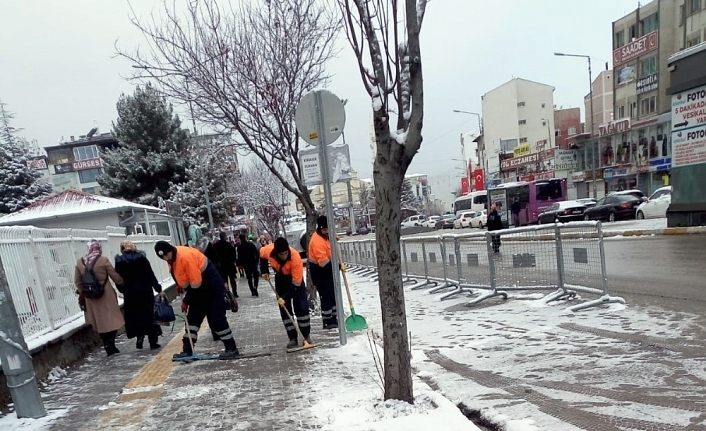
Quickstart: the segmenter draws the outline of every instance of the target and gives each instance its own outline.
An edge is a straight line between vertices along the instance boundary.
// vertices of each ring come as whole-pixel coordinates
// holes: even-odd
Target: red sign
[[[471,191],[470,190],[469,180],[467,176],[463,176],[465,177],[461,177],[461,194],[462,196],[467,194]]]
[[[102,159],[98,158],[93,158],[95,159],[90,159],[77,161],[73,162],[72,166],[75,171],[91,169],[97,168],[101,168],[103,165]]]
[[[483,169],[477,169],[473,171],[473,175],[474,189],[476,191],[484,190],[485,188],[485,184],[484,173]]]
[[[603,136],[610,135],[617,133],[622,133],[626,132],[631,128],[630,119],[623,119],[616,121],[610,122],[599,126],[599,136]]]
[[[653,31],[614,50],[613,55],[613,67],[616,68],[623,64],[624,64],[657,48],[658,46],[658,31]]]
[[[533,153],[528,155],[519,157],[514,157],[509,159],[501,160],[501,170],[506,170],[516,168],[522,166],[539,162],[540,158],[538,153]]]
[[[44,170],[48,169],[47,162],[46,158],[35,158],[33,159],[28,159],[26,163],[28,167],[34,170]]]

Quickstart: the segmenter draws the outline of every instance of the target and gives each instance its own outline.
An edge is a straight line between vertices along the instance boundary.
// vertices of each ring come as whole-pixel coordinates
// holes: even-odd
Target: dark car
[[[575,221],[583,220],[584,215],[587,205],[578,201],[572,200],[555,203],[543,210],[538,216],[538,224]]]
[[[453,225],[455,218],[456,217],[452,214],[446,214],[442,216],[442,219],[437,222],[436,228],[439,229],[453,229],[454,225]]]
[[[364,226],[359,226],[357,229],[357,234],[360,235],[366,235],[370,233],[371,232],[369,228],[367,226],[363,225]]]
[[[619,219],[635,219],[636,209],[642,202],[642,199],[629,194],[619,195],[616,194],[607,196],[599,200],[594,207],[588,208],[584,211],[584,220],[606,220],[612,222]]]
[[[641,190],[635,189],[629,189],[631,190],[626,190],[611,192],[607,195],[609,196],[622,195],[630,195],[635,197],[639,199],[643,202],[647,202],[647,198],[645,195]]]

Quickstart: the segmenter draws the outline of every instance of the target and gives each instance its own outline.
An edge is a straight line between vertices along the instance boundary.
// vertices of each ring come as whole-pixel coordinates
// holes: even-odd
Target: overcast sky
[[[552,56],[555,50],[592,55],[595,76],[611,58],[611,23],[635,8],[636,0],[431,0],[422,30],[422,53],[425,97],[424,142],[409,171],[429,174],[434,195],[448,203],[461,175],[461,162],[450,160],[460,157],[459,133],[478,130],[476,117],[452,113],[453,108],[480,112],[482,94],[516,76],[555,86],[554,103],[558,106],[583,108],[583,97],[588,91],[586,62],[582,59]],[[84,134],[95,124],[104,132],[109,130],[116,115],[115,103],[122,92],[131,93],[135,84],[123,78],[131,73],[130,64],[114,56],[116,39],[122,48],[137,47],[143,40],[128,20],[129,7],[126,1],[65,0],[49,1],[1,0],[0,5],[0,98],[16,116],[15,125],[22,128],[24,137],[38,140],[40,146],[54,145],[62,138]],[[364,177],[372,176],[372,157],[369,149],[372,117],[371,104],[362,86],[352,54],[342,39],[342,52],[329,66],[334,76],[330,89],[342,99],[348,99],[346,137],[351,149],[353,167]],[[135,0],[133,5],[138,15],[147,16],[153,8],[158,11],[163,1]]]

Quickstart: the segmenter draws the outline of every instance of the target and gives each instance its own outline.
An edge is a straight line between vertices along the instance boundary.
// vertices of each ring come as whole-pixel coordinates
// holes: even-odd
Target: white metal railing
[[[145,252],[159,281],[169,282],[170,275],[166,264],[157,258],[153,250],[153,245],[160,240],[170,241],[169,237],[153,235],[134,235],[126,236],[124,228],[108,227],[104,230],[66,229],[47,229],[24,226],[0,227],[0,256],[6,274],[9,287],[25,339],[29,342],[33,338],[43,336],[76,319],[83,319],[83,314],[78,306],[74,277],[76,261],[85,254],[87,241],[97,239],[103,247],[103,254],[114,263],[114,256],[119,253],[119,243],[127,238],[133,242]]]

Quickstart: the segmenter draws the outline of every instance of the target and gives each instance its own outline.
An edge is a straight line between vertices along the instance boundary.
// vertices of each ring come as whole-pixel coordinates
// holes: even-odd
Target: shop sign
[[[653,31],[618,48],[613,51],[613,67],[616,68],[619,66],[637,58],[655,49],[658,47],[658,31]]]
[[[62,174],[72,172],[74,171],[73,167],[71,163],[62,163],[64,164],[60,164],[54,165],[55,174]]]
[[[672,167],[679,167],[706,163],[706,85],[672,95]]]
[[[38,157],[40,158],[36,158],[28,159],[26,163],[28,168],[35,170],[46,170],[48,169],[47,160],[45,157]]]
[[[658,158],[650,159],[649,164],[649,172],[654,172],[667,171],[671,169],[671,157],[664,157]]]
[[[630,167],[618,167],[614,168],[605,168],[603,172],[603,178],[606,179],[631,175],[633,173]]]
[[[572,170],[576,168],[578,163],[578,155],[576,151],[577,150],[557,149],[555,155],[555,170]]]
[[[578,172],[574,172],[571,174],[571,178],[572,182],[576,183],[577,182],[584,182],[586,179],[586,174],[583,170]]]
[[[515,157],[519,157],[527,155],[531,153],[531,145],[529,144],[524,144],[516,147],[513,151],[514,158]]]
[[[92,159],[88,159],[73,162],[72,165],[73,170],[77,171],[91,169],[100,168],[103,166],[103,162],[101,158],[96,158]]]
[[[658,89],[658,84],[659,82],[657,73],[643,78],[639,79],[636,84],[636,90],[638,95]]]
[[[501,170],[511,169],[539,162],[539,153],[534,153],[525,156],[519,157],[515,157],[507,159],[501,161]]]
[[[599,136],[601,137],[618,133],[623,133],[629,131],[631,126],[630,123],[630,119],[620,119],[622,120],[613,121],[599,126]]]

